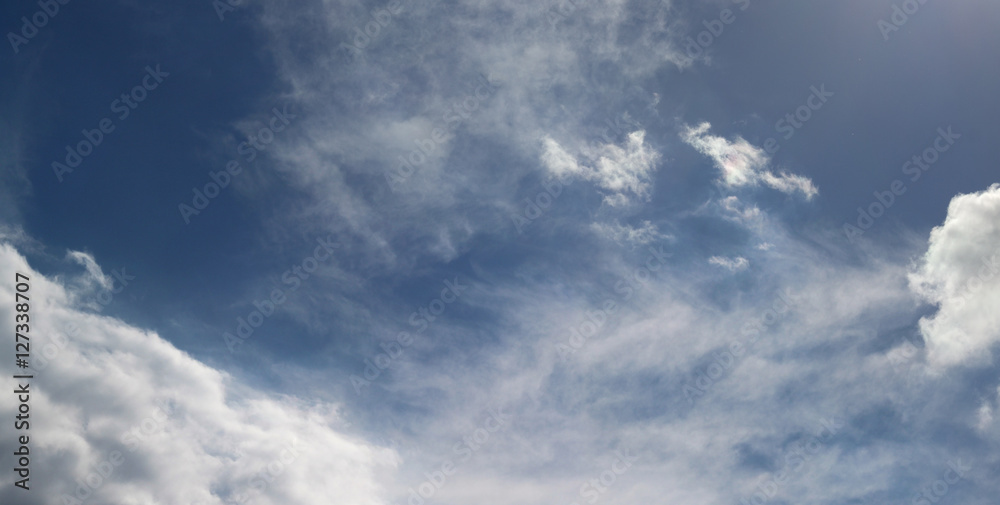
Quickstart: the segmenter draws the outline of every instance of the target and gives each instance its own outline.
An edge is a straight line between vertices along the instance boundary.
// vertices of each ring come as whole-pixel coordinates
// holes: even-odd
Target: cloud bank
[[[392,468],[400,461],[393,451],[368,444],[350,435],[337,405],[253,390],[229,375],[196,360],[154,334],[112,318],[84,312],[75,305],[74,283],[49,279],[31,268],[14,247],[0,242],[0,277],[13,280],[16,271],[31,277],[30,330],[34,379],[30,381],[32,473],[28,494],[13,486],[13,472],[4,472],[0,502],[25,504],[104,503],[123,505],[155,503],[221,505],[251,500],[258,504],[311,504],[327,502],[332,495],[346,503],[385,503],[382,485],[375,477],[380,468]],[[17,409],[16,397],[6,393],[0,397],[0,417],[13,420]],[[69,257],[86,265],[90,276],[101,272],[91,256],[75,253]],[[0,309],[0,318],[7,327],[14,327],[14,307],[6,302]],[[13,424],[5,422],[0,434],[6,443],[15,439]],[[0,285],[0,297],[13,300],[12,283]],[[19,372],[7,359],[0,368],[7,377]]]

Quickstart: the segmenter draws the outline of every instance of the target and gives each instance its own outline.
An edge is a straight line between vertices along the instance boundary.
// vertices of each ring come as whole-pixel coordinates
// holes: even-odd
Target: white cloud
[[[987,361],[989,347],[1000,341],[1000,313],[995,309],[1000,303],[1000,283],[997,278],[1000,267],[1000,185],[995,184],[985,191],[957,196],[952,199],[945,222],[932,230],[927,251],[914,272],[910,276],[911,288],[924,299],[939,306],[938,313],[920,320],[920,327],[928,346],[930,359],[935,364],[941,366],[953,365],[968,361]]]
[[[722,215],[725,219],[739,223],[750,228],[760,230],[764,224],[765,216],[756,205],[749,205],[742,202],[735,196],[729,196],[721,200],[720,205],[723,210]]]
[[[977,418],[976,425],[977,429],[981,431],[987,431],[992,426],[994,417],[993,416],[993,409],[988,401],[984,401],[980,407]]]
[[[104,289],[108,290],[112,289],[112,279],[105,275],[99,265],[91,254],[77,251],[68,251],[67,258],[85,267],[86,270],[89,275],[87,279],[88,283],[94,283]]]
[[[792,194],[796,192],[800,192],[809,200],[818,193],[811,180],[803,176],[788,173],[783,171],[778,176],[769,171],[764,171],[759,174],[761,179],[764,184],[786,194]]]
[[[333,496],[345,503],[385,503],[374,475],[379,466],[393,467],[399,462],[395,452],[369,445],[346,434],[336,405],[262,393],[243,386],[227,374],[195,360],[155,334],[108,317],[80,312],[73,307],[74,289],[33,271],[22,256],[7,244],[0,244],[0,276],[12,280],[17,272],[30,276],[32,364],[36,378],[30,381],[31,502],[43,504],[63,503],[62,494],[74,496],[88,477],[96,489],[80,488],[81,496],[91,493],[85,503],[123,505],[155,503],[218,505],[233,503],[235,497],[248,493],[255,504],[311,504],[327,502]],[[13,484],[14,472],[4,472],[0,502],[28,503]],[[0,416],[12,420],[18,408],[14,394],[0,395]],[[14,307],[9,303],[0,305],[0,318],[7,327],[14,327]],[[109,476],[97,478],[102,461],[119,461]],[[16,440],[12,423],[3,423],[0,433],[4,440]],[[70,257],[100,271],[89,255],[71,253]],[[14,299],[11,282],[0,285],[0,297]],[[6,376],[17,373],[12,358],[0,366]],[[117,450],[124,462],[112,456]]]
[[[681,135],[682,140],[713,160],[718,168],[722,171],[722,179],[726,185],[737,187],[755,183],[757,177],[756,172],[767,165],[769,159],[762,150],[751,145],[741,137],[732,143],[723,138],[706,134],[712,126],[706,122],[694,127],[687,127]]]
[[[259,19],[285,92],[273,102],[290,105],[300,115],[293,128],[267,148],[268,160],[290,185],[309,197],[295,202],[273,220],[274,226],[354,237],[350,250],[373,266],[399,272],[412,268],[414,255],[430,254],[448,262],[467,248],[468,238],[504,226],[522,179],[537,176],[538,164],[519,161],[538,157],[538,139],[549,131],[576,155],[576,145],[595,139],[608,115],[647,114],[635,103],[656,104],[658,95],[636,85],[663,70],[689,64],[674,36],[684,23],[668,4],[654,3],[642,6],[644,23],[636,25],[633,7],[621,1],[564,10],[511,0],[493,2],[461,1],[458,8],[442,10],[437,5],[409,3],[361,49],[350,49],[358,32],[371,22],[371,8],[355,2],[269,0],[261,3]],[[609,206],[647,197],[650,150],[640,142],[621,140],[582,162],[606,194]],[[421,144],[432,151],[413,173],[391,189],[385,178],[397,180],[402,157],[410,156]],[[498,85],[488,98],[476,100],[481,75]],[[553,164],[572,171],[576,160],[564,157]],[[446,141],[430,143],[436,129],[444,130]],[[237,191],[247,192],[248,183],[240,182]]]
[[[37,253],[44,250],[44,246],[39,242],[28,235],[20,225],[12,225],[0,222],[0,241],[9,243],[17,247],[21,250]]]
[[[873,492],[900,493],[883,468],[917,460],[911,474],[935,472],[936,458],[913,458],[947,449],[931,435],[931,422],[891,432],[906,441],[885,443],[861,424],[891,398],[894,411],[905,417],[959,418],[974,424],[979,404],[960,411],[926,410],[928,404],[949,396],[937,381],[925,389],[913,388],[906,373],[889,365],[885,353],[871,350],[877,328],[887,321],[914,310],[904,268],[889,263],[855,268],[830,259],[826,244],[778,240],[781,262],[754,259],[755,267],[772,283],[790,287],[792,309],[774,317],[775,295],[722,288],[698,262],[660,269],[644,281],[635,281],[636,268],[647,263],[616,251],[599,253],[598,271],[579,271],[555,281],[548,270],[534,283],[499,281],[491,290],[475,291],[465,302],[479,307],[494,307],[513,329],[496,333],[501,342],[484,354],[479,346],[465,347],[443,374],[439,364],[407,361],[392,380],[392,390],[402,398],[435,398],[436,423],[418,436],[433,447],[446,447],[468,429],[462,421],[475,418],[467,406],[488,401],[508,406],[515,420],[504,436],[483,449],[483,457],[463,464],[458,478],[434,497],[457,504],[477,489],[484,504],[500,505],[531,491],[527,503],[580,502],[580,484],[598,473],[614,446],[632,448],[642,459],[601,498],[608,503],[650,502],[666,496],[695,499],[705,503],[738,503],[740,496],[750,496],[767,471],[741,461],[736,456],[742,446],[752,446],[766,464],[786,465],[782,457],[804,433],[815,433],[824,417],[846,419],[845,437],[826,445],[773,499],[790,501],[810,489],[820,490],[810,503],[859,500]],[[681,389],[710,372],[711,363],[721,363],[726,369],[690,407]],[[573,345],[573,329],[584,330],[590,320],[603,322],[567,359],[558,355],[556,345]],[[735,342],[744,343],[744,353],[732,362],[718,357]],[[419,475],[440,465],[437,454],[413,470]],[[601,316],[598,311],[606,300],[619,301],[617,312]],[[468,332],[442,319],[436,333]],[[753,344],[753,323],[766,324]],[[616,279],[626,279],[633,288],[617,290]],[[846,468],[834,466],[845,457],[853,458]]]
[[[746,258],[740,257],[729,258],[717,256],[712,256],[708,261],[709,263],[729,270],[733,272],[741,271],[745,269],[749,266],[749,262]]]
[[[641,225],[637,227],[626,225],[622,225],[618,222],[610,223],[594,223],[590,226],[595,232],[602,236],[621,244],[644,245],[669,238],[671,236],[660,232],[656,225],[648,221],[643,221]]]
[[[541,160],[546,169],[555,177],[574,176],[592,182],[605,191],[605,203],[612,206],[619,206],[629,203],[633,197],[648,201],[651,185],[650,175],[655,169],[660,154],[644,143],[645,131],[640,130],[628,134],[623,148],[610,142],[582,153],[583,163],[577,160],[551,138],[545,138]]]
[[[541,158],[541,162],[553,176],[561,179],[570,176],[579,176],[583,174],[585,169],[578,164],[575,158],[571,155],[557,142],[551,138],[547,137],[543,139],[543,150]]]
[[[776,175],[766,168],[771,160],[763,150],[752,145],[740,136],[734,142],[724,138],[707,134],[711,127],[710,123],[705,122],[695,127],[686,127],[680,136],[682,140],[713,160],[716,166],[722,173],[721,182],[728,187],[753,186],[763,184],[786,194],[801,193],[809,200],[819,192],[810,180],[802,176],[782,172]]]

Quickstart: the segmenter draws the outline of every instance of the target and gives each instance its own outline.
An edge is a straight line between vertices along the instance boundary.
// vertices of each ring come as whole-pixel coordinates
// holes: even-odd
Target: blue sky
[[[33,488],[26,493],[2,476],[4,503],[215,504],[254,503],[489,504],[524,503],[866,504],[995,503],[1000,435],[1000,374],[992,359],[999,350],[1000,193],[995,120],[999,4],[982,0],[713,1],[383,2],[269,0],[77,3],[5,3],[0,18],[8,46],[0,52],[0,264],[5,280],[30,271],[36,300]],[[116,450],[126,462],[86,484]],[[14,397],[0,398],[3,418],[17,411]],[[4,301],[0,313],[13,326],[14,306]],[[16,433],[3,423],[4,453]]]

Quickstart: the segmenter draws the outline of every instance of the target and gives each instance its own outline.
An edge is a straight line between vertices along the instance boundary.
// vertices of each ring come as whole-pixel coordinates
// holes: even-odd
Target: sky
[[[685,503],[699,505],[994,505],[1000,488],[1000,312],[1000,192],[997,109],[1000,3],[984,0],[630,0],[487,1],[337,0],[41,0],[0,6],[0,201],[0,318],[5,326],[0,371],[11,391],[0,395],[1,503],[32,505],[565,504]],[[15,327],[30,315],[29,367],[16,365]],[[22,445],[30,449],[30,480],[17,472]],[[30,406],[30,427],[17,427],[16,415]],[[27,288],[30,309],[14,303]]]

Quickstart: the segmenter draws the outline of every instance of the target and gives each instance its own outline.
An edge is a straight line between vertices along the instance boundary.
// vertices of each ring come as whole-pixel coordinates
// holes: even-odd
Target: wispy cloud
[[[717,256],[712,256],[708,261],[710,264],[718,266],[734,272],[744,270],[749,266],[749,262],[746,258],[740,257],[729,258]]]
[[[628,134],[624,146],[606,143],[593,152],[589,151],[582,154],[582,160],[567,153],[557,142],[550,138],[543,139],[544,145],[542,156],[542,163],[553,176],[561,178],[568,176],[577,177],[592,182],[605,193],[604,202],[613,207],[625,205],[633,200],[648,201],[651,190],[651,175],[659,158],[659,154],[644,142],[645,132],[641,130]]]
[[[623,225],[616,221],[611,223],[594,223],[591,225],[593,230],[600,235],[621,244],[627,244],[633,246],[645,245],[663,241],[670,238],[670,235],[662,233],[655,224],[649,221],[644,221],[638,226]]]
[[[715,136],[708,133],[711,128],[710,123],[704,122],[695,127],[686,126],[680,136],[682,140],[713,160],[715,167],[721,171],[721,182],[724,186],[732,188],[763,184],[786,194],[801,193],[807,200],[817,195],[818,191],[809,178],[781,171],[778,175],[767,169],[771,160],[762,149],[754,146],[741,137],[731,141],[719,136]]]

